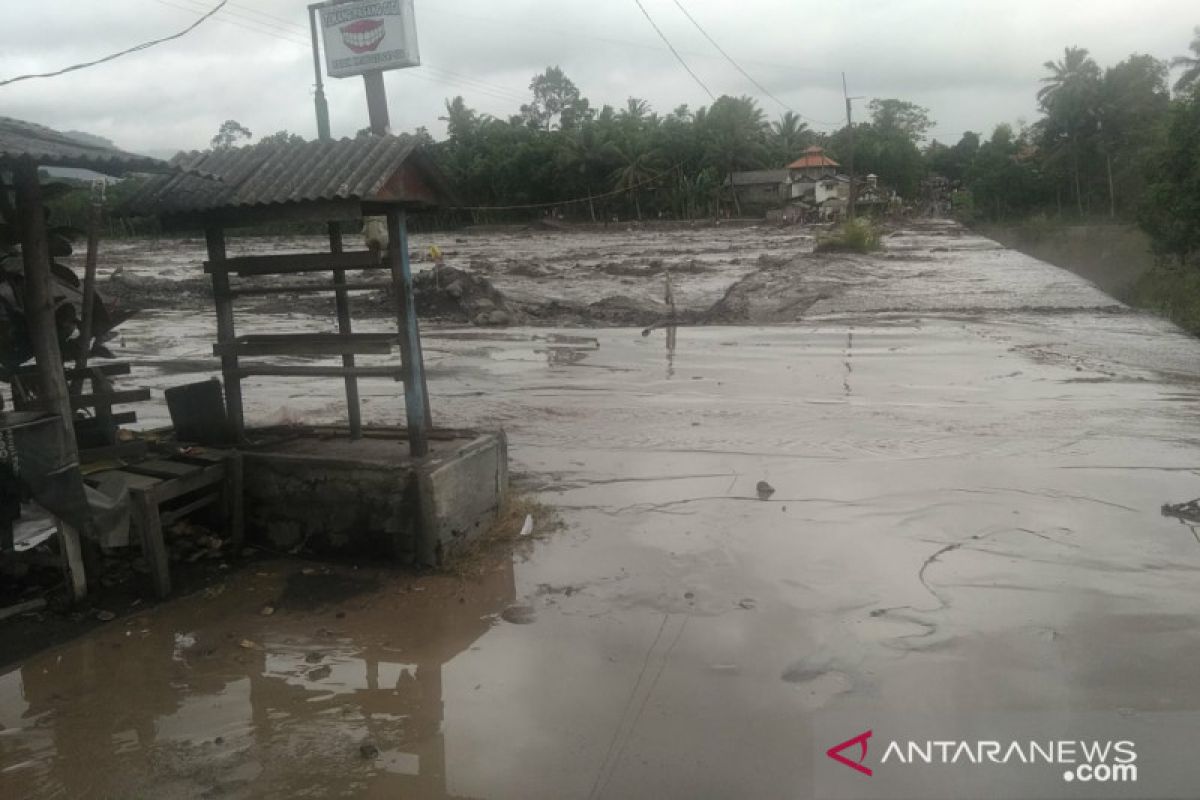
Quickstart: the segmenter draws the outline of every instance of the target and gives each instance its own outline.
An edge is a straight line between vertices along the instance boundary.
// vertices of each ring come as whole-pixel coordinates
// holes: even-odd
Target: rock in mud
[[[512,324],[520,319],[518,313],[509,303],[506,298],[488,279],[468,271],[442,265],[418,275],[414,280],[415,300],[418,312],[421,316],[485,326],[500,326]]]
[[[521,625],[533,623],[536,619],[536,612],[533,607],[525,605],[516,605],[505,608],[500,615],[503,620],[512,624],[517,624]]]

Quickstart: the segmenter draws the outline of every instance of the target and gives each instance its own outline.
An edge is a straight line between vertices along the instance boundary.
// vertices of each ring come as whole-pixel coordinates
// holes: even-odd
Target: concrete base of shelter
[[[249,431],[246,437],[253,443],[244,449],[245,499],[248,535],[271,549],[289,552],[299,549],[328,555],[371,556],[417,566],[439,566],[456,548],[486,531],[496,518],[508,492],[507,443],[504,432],[437,431],[431,436],[429,455],[419,459],[410,458],[405,433],[399,429],[368,429],[362,439],[351,440],[346,429],[308,427]]]

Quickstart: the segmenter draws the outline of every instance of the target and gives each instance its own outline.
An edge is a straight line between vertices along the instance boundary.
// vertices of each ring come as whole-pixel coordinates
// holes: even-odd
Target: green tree
[[[1105,71],[1097,106],[1098,144],[1104,159],[1110,217],[1115,217],[1120,204],[1128,205],[1128,198],[1138,197],[1144,189],[1145,157],[1159,142],[1170,101],[1167,85],[1167,66],[1151,56],[1135,54]]]
[[[1174,87],[1177,93],[1184,94],[1191,92],[1200,84],[1200,26],[1196,26],[1193,30],[1193,38],[1189,45],[1192,55],[1183,55],[1175,57],[1171,62],[1171,67],[1183,69],[1183,72],[1177,80]]]
[[[919,144],[933,125],[928,110],[911,102],[895,99],[873,99],[868,106],[874,126],[882,132],[896,132],[908,138],[915,144]]]
[[[1182,265],[1200,250],[1200,93],[1195,92],[1172,103],[1165,141],[1151,158],[1150,181],[1138,218],[1140,225],[1151,237],[1154,249],[1162,255],[1176,257]]]
[[[1073,184],[1078,213],[1082,217],[1084,213],[1081,177],[1082,152],[1087,138],[1094,134],[1097,128],[1096,114],[1100,83],[1100,69],[1085,48],[1067,47],[1061,61],[1048,61],[1043,64],[1050,74],[1040,80],[1044,85],[1037,96],[1041,109],[1046,115],[1043,124],[1045,140],[1051,149],[1064,153]]]
[[[529,89],[533,92],[533,100],[528,104],[521,106],[521,117],[532,127],[549,132],[557,127],[562,128],[570,128],[577,124],[586,113],[586,102],[582,99],[578,88],[559,67],[555,66],[532,78]]]
[[[220,127],[217,133],[211,140],[211,149],[216,150],[221,150],[233,148],[240,142],[248,142],[253,136],[252,132],[234,120],[226,120]]]
[[[275,145],[279,144],[300,143],[306,141],[302,136],[290,132],[286,130],[280,130],[275,133],[262,137],[259,144],[271,144]]]
[[[703,143],[705,164],[714,168],[722,175],[726,186],[731,186],[733,171],[762,166],[767,154],[767,126],[763,112],[752,98],[721,96],[709,107],[697,113],[695,123]],[[731,192],[736,213],[740,215],[741,211],[735,192]]]
[[[782,115],[779,119],[771,124],[770,144],[772,151],[772,160],[776,166],[784,166],[799,157],[803,149],[812,142],[812,134],[807,125],[797,113],[789,110]]]

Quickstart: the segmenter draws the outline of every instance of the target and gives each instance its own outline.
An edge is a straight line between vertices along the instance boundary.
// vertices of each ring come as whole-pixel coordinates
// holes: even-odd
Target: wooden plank
[[[371,281],[347,283],[343,285],[323,284],[299,284],[280,286],[250,287],[242,287],[231,289],[229,293],[230,297],[282,294],[294,294],[332,292],[385,291],[391,287],[390,282]],[[334,270],[335,274],[341,270]]]
[[[170,594],[171,587],[168,556],[163,534],[157,501],[152,492],[140,491],[131,491],[130,496],[132,508],[138,525],[143,552],[150,568],[152,582],[157,595],[161,600]]]
[[[99,403],[105,405],[113,405],[133,403],[147,401],[152,397],[149,389],[131,389],[110,392],[90,393],[71,397],[70,401],[73,409],[93,407]]]
[[[160,521],[163,528],[168,528],[176,522],[203,508],[216,504],[221,498],[219,494],[211,493],[200,497],[178,508],[167,511],[160,511]]]
[[[362,204],[357,200],[330,200],[326,201],[282,204],[263,206],[225,208],[204,212],[188,212],[166,216],[161,219],[164,230],[189,232],[210,227],[221,227],[232,228],[250,226],[263,223],[276,224],[283,222],[305,222],[324,223],[333,219],[356,220],[362,216]]]
[[[39,611],[45,608],[47,604],[45,598],[37,598],[0,609],[0,621],[26,613]]]
[[[130,471],[128,467],[110,471],[119,474],[131,490],[136,490],[145,491],[158,486],[164,482],[162,478],[145,475]],[[99,472],[89,476],[89,478],[94,480],[107,473]]]
[[[398,381],[404,378],[405,372],[403,366],[365,366],[345,367],[300,365],[296,366],[268,365],[240,366],[238,372],[241,377],[253,376],[276,377],[345,377],[349,376],[367,378],[391,378]]]
[[[221,356],[224,391],[228,421],[235,442],[243,439],[244,431],[243,401],[238,373],[238,358],[236,354],[226,353]],[[231,344],[236,338],[232,300],[227,296],[230,289],[228,273],[222,269],[211,273],[217,316],[218,343]],[[224,232],[220,226],[211,226],[205,229],[207,252],[211,263],[220,263],[225,261],[226,246]]]
[[[384,266],[377,253],[367,250],[344,253],[330,252],[252,256],[244,256],[206,261],[203,266],[207,273],[223,272],[236,274],[243,277],[329,271],[337,269],[344,270],[356,270],[380,268]]]
[[[218,343],[213,346],[214,355],[221,356],[227,354],[251,356],[291,355],[298,356],[340,355],[357,353],[387,355],[398,341],[395,334],[271,334],[240,337],[231,343],[225,344]]]
[[[352,325],[345,270],[338,269],[333,272],[333,283],[339,287],[335,296],[335,305],[339,334],[346,336],[352,335]],[[347,401],[347,412],[351,439],[361,438],[362,428],[360,394],[356,375],[347,374],[344,379],[344,384]],[[331,251],[339,254],[343,252],[343,243],[341,227],[338,222],[329,222],[328,231]],[[352,370],[357,364],[353,353],[342,352],[342,366]],[[373,255],[378,259],[380,255],[377,251],[373,251]]]
[[[64,370],[68,380],[83,377],[89,377],[92,370],[100,370],[105,376],[122,376],[131,374],[131,365],[126,362],[106,362],[98,364],[92,364],[82,370],[74,367]],[[34,377],[38,374],[36,366],[23,366],[17,369],[17,374],[23,377]]]
[[[50,258],[46,227],[46,219],[37,164],[32,161],[19,161],[11,168],[16,191],[17,231],[21,242],[24,280],[24,310],[31,347],[36,359],[42,394],[46,402],[45,409],[57,417],[56,424],[61,428],[60,443],[62,459],[66,464],[77,465],[78,455],[72,423],[72,411],[59,343],[50,271]],[[87,587],[78,526],[90,526],[90,519],[59,520],[61,562],[71,601],[78,601],[86,595]],[[75,468],[70,489],[83,493],[82,479]]]
[[[230,525],[235,553],[240,554],[244,541],[244,460],[242,454],[234,451],[226,462],[226,477],[224,488],[228,520]]]
[[[165,459],[153,459],[129,466],[127,470],[142,474],[163,478],[164,480],[187,476],[202,468],[192,464],[181,463]]]
[[[165,502],[205,487],[216,486],[225,480],[226,468],[223,464],[200,469],[190,475],[165,481],[154,489],[154,493],[159,503]]]
[[[114,459],[127,460],[137,460],[145,457],[148,449],[147,443],[143,441],[131,441],[100,447],[83,449],[80,454],[81,460],[85,463]]]
[[[428,452],[428,400],[425,384],[409,258],[405,215],[403,211],[392,209],[387,213],[387,225],[389,240],[388,259],[396,289],[396,310],[405,387],[405,409],[409,436],[410,454],[414,457],[424,457]]]

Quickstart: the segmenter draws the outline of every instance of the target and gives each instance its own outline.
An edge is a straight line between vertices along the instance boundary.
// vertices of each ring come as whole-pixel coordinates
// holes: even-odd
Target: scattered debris
[[[1174,517],[1185,522],[1200,524],[1200,497],[1183,503],[1173,504],[1162,504],[1161,511],[1162,516],[1167,516]]]
[[[362,759],[367,760],[372,760],[376,758],[380,755],[380,750],[372,741],[367,741],[359,746],[359,754]]]
[[[518,535],[522,537],[528,536],[532,534],[534,526],[532,514],[527,514],[521,529]]]
[[[526,605],[514,605],[506,608],[501,612],[500,616],[503,620],[512,624],[524,625],[533,623],[536,619],[536,612],[533,607]]]
[[[38,598],[23,602],[0,609],[0,621],[5,619],[23,614],[39,611],[45,608],[47,604],[45,598]]]

